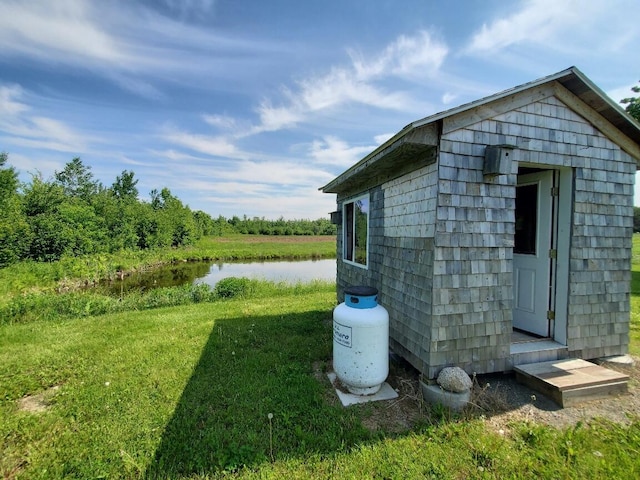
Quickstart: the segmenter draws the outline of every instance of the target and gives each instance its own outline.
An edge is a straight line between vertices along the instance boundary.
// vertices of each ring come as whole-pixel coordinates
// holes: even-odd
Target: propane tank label
[[[352,346],[352,328],[338,323],[334,321],[333,326],[333,337],[335,342],[346,347],[351,348]]]

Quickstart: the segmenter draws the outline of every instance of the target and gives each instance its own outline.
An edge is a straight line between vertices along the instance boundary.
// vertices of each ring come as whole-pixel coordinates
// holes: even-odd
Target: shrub
[[[216,296],[214,291],[213,293],[208,284],[198,284],[190,286],[191,300],[195,303],[200,303],[213,301]]]
[[[229,277],[219,281],[216,285],[214,291],[216,296],[220,298],[232,298],[246,295],[248,292],[250,284],[250,280],[248,278],[240,277]]]

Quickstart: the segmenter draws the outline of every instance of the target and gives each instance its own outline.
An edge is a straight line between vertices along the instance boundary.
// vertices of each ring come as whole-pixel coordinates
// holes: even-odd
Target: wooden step
[[[609,397],[627,393],[627,384],[629,376],[580,359],[565,359],[514,366],[517,381],[531,388],[544,394],[563,407],[571,406],[581,402]]]

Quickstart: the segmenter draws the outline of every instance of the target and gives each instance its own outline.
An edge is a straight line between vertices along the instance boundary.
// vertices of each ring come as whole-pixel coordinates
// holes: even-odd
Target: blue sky
[[[335,209],[335,196],[320,193],[318,189],[412,121],[576,65],[615,101],[632,94],[630,89],[640,78],[638,50],[640,35],[637,0],[447,0],[362,0],[295,1],[291,0],[110,0],[0,0],[0,146],[26,182],[35,171],[48,178],[78,156],[106,187],[124,170],[134,170],[142,199],[148,199],[150,189],[167,187],[190,207],[214,215],[277,218],[321,218]]]

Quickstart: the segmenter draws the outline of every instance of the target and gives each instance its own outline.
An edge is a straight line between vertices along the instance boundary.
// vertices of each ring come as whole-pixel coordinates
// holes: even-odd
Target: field
[[[566,428],[554,428],[523,419],[515,421],[501,434],[488,426],[492,410],[456,414],[421,404],[421,415],[405,425],[380,421],[399,405],[382,403],[341,408],[325,376],[331,357],[331,313],[336,301],[333,284],[277,285],[254,282],[231,287],[225,295],[214,295],[177,306],[138,308],[100,315],[64,314],[0,324],[0,474],[5,478],[489,478],[640,478],[640,423],[636,417],[624,424],[588,419]],[[632,351],[638,352],[640,249],[637,237],[634,243],[632,314]],[[212,242],[207,251],[223,253],[225,241],[236,254],[246,248],[239,239]],[[28,287],[41,297],[44,307],[53,297],[51,284],[32,284]],[[268,252],[274,242],[251,238],[255,252]],[[78,308],[84,297],[72,292],[68,294]],[[16,291],[6,291],[7,299],[15,299]]]

